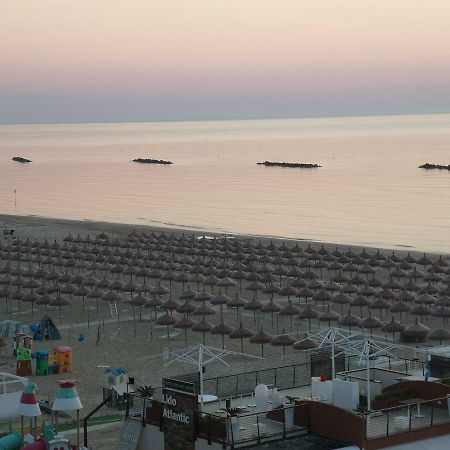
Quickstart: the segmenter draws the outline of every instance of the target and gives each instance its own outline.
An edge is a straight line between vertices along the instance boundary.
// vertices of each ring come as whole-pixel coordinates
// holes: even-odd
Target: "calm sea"
[[[426,251],[450,252],[450,172],[421,170],[416,167],[425,161],[450,164],[450,115],[206,122],[41,125],[0,125],[0,212],[15,214],[179,226],[249,234],[266,235],[385,247],[407,246]],[[323,168],[313,170],[269,168],[255,164],[265,160],[319,163]],[[136,156],[173,160],[173,166],[142,165],[131,162]],[[10,158],[16,154],[33,160],[33,164],[23,165],[12,162]]]

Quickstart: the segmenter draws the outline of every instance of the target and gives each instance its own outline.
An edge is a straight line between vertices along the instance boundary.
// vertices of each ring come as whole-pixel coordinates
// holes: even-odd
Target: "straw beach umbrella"
[[[224,343],[224,336],[226,335],[230,335],[234,330],[234,328],[229,325],[225,323],[224,324],[223,316],[221,316],[221,321],[218,325],[214,326],[211,330],[211,334],[216,335],[221,335],[222,347],[223,350],[225,346]]]
[[[286,347],[294,345],[297,341],[294,337],[287,334],[286,334],[284,328],[283,330],[283,334],[279,335],[273,337],[270,343],[273,346],[279,346],[283,347],[283,358],[285,361],[286,351]]]
[[[249,338],[249,342],[255,344],[260,344],[261,346],[261,357],[264,357],[264,345],[270,343],[271,343],[273,337],[269,334],[264,331],[262,326],[258,333]]]
[[[251,330],[243,326],[243,324],[241,320],[240,322],[240,326],[236,329],[230,334],[230,339],[240,339],[241,343],[241,351],[242,355],[244,353],[243,340],[243,339],[252,337],[255,333]]]

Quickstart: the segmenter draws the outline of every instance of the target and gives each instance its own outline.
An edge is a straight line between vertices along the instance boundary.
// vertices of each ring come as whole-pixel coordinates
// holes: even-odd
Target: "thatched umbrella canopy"
[[[392,337],[394,340],[395,336],[395,333],[399,333],[403,331],[406,327],[405,325],[400,322],[396,321],[395,320],[393,315],[391,321],[385,324],[380,328],[383,332],[388,333],[392,333]]]
[[[362,320],[360,325],[362,329],[368,329],[371,331],[370,332],[371,337],[373,333],[373,329],[378,329],[382,327],[383,323],[379,320],[373,317],[372,318],[371,312],[368,317],[367,317]]]
[[[70,305],[71,303],[69,299],[63,296],[59,293],[58,293],[56,297],[49,303],[49,306],[55,306],[59,307],[60,323],[61,325],[62,319],[62,307],[65,306]]]
[[[326,287],[322,287],[319,291],[312,296],[312,300],[316,302],[321,302],[323,307],[325,307],[325,302],[328,302],[332,300],[332,296],[331,291],[326,289]]]
[[[376,293],[375,289],[367,284],[364,284],[359,290],[359,295],[361,295],[367,297],[372,297]]]
[[[255,299],[257,297],[257,293],[258,291],[262,291],[265,289],[265,285],[262,283],[258,281],[254,281],[247,285],[246,289],[254,292]]]
[[[339,320],[341,316],[337,313],[331,310],[329,306],[328,305],[328,309],[317,316],[318,320],[322,322],[328,322],[328,326],[331,327],[331,322],[337,321]]]
[[[215,310],[214,309],[210,307],[204,302],[204,303],[195,309],[193,313],[195,315],[203,316],[208,315],[213,315],[215,314]]]
[[[172,312],[177,309],[180,305],[178,302],[171,297],[169,297],[169,299],[164,302],[163,303],[160,307],[160,309]]]
[[[255,344],[260,344],[261,346],[261,356],[264,357],[264,345],[270,343],[272,340],[272,336],[264,331],[262,326],[258,333],[249,338],[249,342]]]
[[[441,328],[433,330],[428,336],[428,339],[438,341],[441,346],[442,342],[443,341],[450,340],[450,333],[447,329]]]
[[[230,308],[236,308],[236,318],[239,319],[239,310],[248,303],[248,301],[240,297],[239,296],[237,292],[235,296],[228,302],[227,307]]]
[[[241,353],[244,353],[243,343],[243,339],[252,337],[255,333],[251,330],[243,326],[243,324],[241,320],[240,322],[240,326],[236,329],[230,334],[230,339],[240,339],[241,343]]]
[[[397,295],[397,300],[409,303],[414,302],[416,298],[416,295],[413,293],[403,288],[401,292]]]
[[[324,289],[332,293],[339,291],[341,287],[339,284],[330,279],[330,280],[323,285]]]
[[[229,325],[225,323],[224,324],[223,316],[221,316],[221,322],[217,325],[214,326],[211,330],[211,334],[216,335],[221,335],[222,343],[222,347],[224,350],[224,336],[226,335],[230,335],[234,330],[234,328]]]
[[[274,318],[274,314],[279,312],[281,309],[281,307],[278,303],[274,302],[273,298],[271,298],[268,303],[263,304],[260,310],[263,313],[270,313],[271,315],[271,321],[272,327],[273,329]]]
[[[291,296],[295,296],[298,294],[298,290],[293,287],[289,284],[279,289],[279,294],[282,296],[286,296],[288,299],[289,300]]]
[[[308,320],[308,329],[311,330],[311,319],[315,319],[319,317],[319,312],[309,306],[308,306],[303,310],[302,310],[298,313],[297,318],[303,320]]]
[[[433,308],[431,311],[431,315],[435,317],[441,317],[442,319],[442,324],[444,327],[444,325],[446,321],[450,316],[450,309],[449,307],[441,306],[439,307]]]
[[[376,299],[369,305],[369,309],[379,309],[380,315],[381,318],[383,308],[385,311],[391,307],[391,303],[384,299],[380,296],[380,297]]]
[[[176,329],[183,329],[184,331],[185,342],[185,346],[187,346],[187,331],[188,329],[193,327],[196,323],[195,321],[190,318],[186,316],[183,317],[176,322],[175,322],[173,326]]]
[[[422,293],[416,298],[415,302],[419,304],[423,304],[430,305],[434,304],[436,300],[436,298],[431,295],[427,293]]]
[[[402,332],[401,335],[402,340],[409,342],[416,342],[414,343],[424,342],[427,336],[431,332],[430,328],[418,322],[417,318],[415,323],[406,327]]]
[[[436,306],[443,306],[447,307],[450,306],[450,297],[446,295],[443,295],[437,299],[434,304]]]
[[[40,298],[40,296],[34,292],[32,291],[22,297],[22,302],[26,302],[31,303],[32,311],[32,317],[34,314],[34,303],[38,303],[37,302]]]
[[[197,293],[192,299],[194,301],[199,301],[204,302],[208,301],[209,302],[214,296],[203,289],[203,290]]]
[[[196,306],[194,306],[187,298],[184,303],[177,307],[176,310],[179,314],[180,313],[188,315],[192,313],[196,310]]]
[[[98,301],[104,294],[104,292],[100,290],[96,285],[95,287],[86,294],[86,297],[90,299],[95,299],[96,301],[96,307],[97,313],[99,310],[99,301]],[[83,304],[83,309],[84,307],[84,302]]]
[[[420,304],[412,308],[411,309],[409,312],[410,314],[419,316],[421,317],[421,321],[423,321],[423,317],[431,314],[431,309],[424,304]]]
[[[54,298],[49,295],[48,295],[46,291],[42,293],[36,301],[36,305],[48,305],[53,299]]]
[[[344,309],[344,305],[349,304],[350,304],[352,300],[347,294],[340,292],[331,298],[331,302],[336,304],[340,304],[341,306],[341,314],[343,314]]]
[[[297,307],[292,304],[292,300],[288,300],[288,304],[279,311],[280,316],[288,316],[289,318],[291,332],[293,328],[293,323],[292,318],[300,313],[301,310]]]
[[[389,308],[390,312],[395,313],[400,313],[400,318],[402,317],[402,313],[405,312],[407,312],[411,310],[411,306],[403,301],[402,302],[401,300],[396,302]]]
[[[203,345],[205,345],[205,337],[206,333],[210,332],[214,327],[214,325],[207,321],[206,322],[206,317],[204,314],[201,321],[197,323],[192,327],[192,331],[197,332],[201,332],[203,335]]]
[[[352,327],[359,327],[361,324],[361,318],[353,314],[352,315],[349,309],[348,314],[340,318],[338,322],[340,326],[347,327],[348,327],[350,331]]]
[[[269,294],[271,300],[272,299],[273,299],[274,294],[277,294],[279,290],[280,289],[276,286],[270,283],[271,284],[266,285],[264,289],[261,291],[265,294]]]
[[[283,328],[283,334],[278,335],[273,337],[270,343],[273,346],[279,346],[283,347],[283,359],[285,359],[286,349],[286,347],[291,346],[295,343],[296,343],[297,339],[290,335],[285,333],[285,331]]]
[[[166,310],[166,314],[165,315],[161,315],[160,317],[156,319],[155,323],[158,325],[165,325],[167,329],[167,339],[169,342],[170,336],[169,328],[177,322],[176,318],[170,314],[168,310]]]
[[[78,288],[72,293],[72,295],[78,297],[82,297],[82,307],[84,311],[85,302],[85,298],[90,291],[84,284],[80,284]]]
[[[210,286],[212,295],[214,292],[214,287],[219,281],[219,279],[214,275],[209,275],[205,280],[203,284],[207,286]]]
[[[181,300],[185,300],[194,298],[198,293],[198,292],[191,290],[189,286],[188,285],[188,289],[184,291],[179,295],[179,299]]]
[[[294,343],[293,346],[294,349],[302,351],[315,349],[320,347],[320,343],[310,338],[309,339],[306,333],[305,334],[305,338],[301,340]]]
[[[130,303],[132,306],[133,318],[135,335],[136,333],[136,327],[135,312],[134,307],[137,306],[139,307],[139,320],[142,320],[142,306],[144,306],[147,302],[149,300],[146,296],[141,293],[138,294],[138,295],[130,299]]]
[[[217,286],[220,287],[224,287],[226,295],[228,294],[228,288],[237,286],[237,284],[235,281],[228,277],[224,277],[226,278],[219,279],[218,283],[217,281]]]

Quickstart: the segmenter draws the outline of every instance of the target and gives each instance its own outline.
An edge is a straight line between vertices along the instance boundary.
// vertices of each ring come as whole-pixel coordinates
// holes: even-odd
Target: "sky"
[[[297,117],[384,114],[412,114],[450,112],[450,0],[98,0],[0,0],[0,123],[146,121]]]

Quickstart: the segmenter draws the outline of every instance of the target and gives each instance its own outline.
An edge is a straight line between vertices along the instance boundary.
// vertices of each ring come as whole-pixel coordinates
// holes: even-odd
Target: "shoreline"
[[[130,233],[135,229],[149,232],[183,234],[187,233],[202,236],[224,237],[237,238],[245,240],[255,240],[264,242],[273,241],[284,241],[305,246],[311,245],[314,249],[323,246],[327,248],[380,250],[384,253],[393,252],[400,254],[410,253],[414,255],[422,254],[450,256],[450,253],[428,251],[405,245],[389,246],[339,242],[327,242],[315,239],[301,238],[294,238],[272,235],[245,234],[223,230],[205,229],[198,227],[174,224],[145,224],[122,222],[112,222],[87,219],[71,219],[33,215],[22,215],[0,214],[0,227],[8,224],[14,227],[16,236],[48,238],[48,240],[61,239],[70,232],[74,235],[78,234],[82,235],[104,231],[119,237],[126,233]],[[42,228],[48,228],[45,232]],[[24,228],[27,232],[23,233]]]

